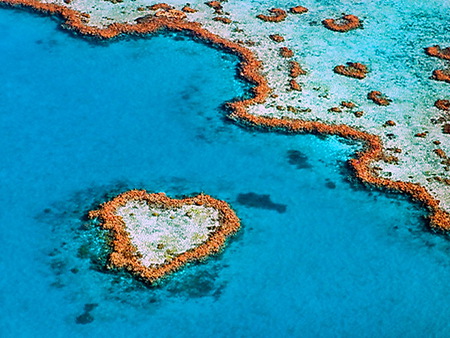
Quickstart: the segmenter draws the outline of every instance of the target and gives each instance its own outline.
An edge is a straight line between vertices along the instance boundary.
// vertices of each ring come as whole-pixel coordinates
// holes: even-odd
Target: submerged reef
[[[434,70],[432,75],[432,79],[439,81],[443,81],[449,83],[450,83],[450,69],[440,69],[438,70]]]
[[[347,32],[362,27],[362,25],[358,17],[354,15],[344,15],[344,16],[338,19],[326,19],[322,21],[322,24],[327,28],[334,31],[341,32]]]
[[[450,100],[449,100],[440,99],[436,101],[434,105],[439,109],[445,111],[450,111]]]
[[[429,209],[430,225],[441,229],[450,229],[450,194],[444,179],[449,179],[447,165],[440,163],[441,159],[431,152],[435,147],[434,141],[442,142],[442,148],[448,152],[448,136],[450,125],[447,119],[435,124],[419,115],[412,115],[410,121],[396,115],[395,125],[383,124],[390,116],[380,119],[374,110],[376,106],[367,102],[356,102],[356,97],[350,98],[358,104],[358,112],[349,108],[329,111],[325,108],[304,106],[302,95],[309,95],[318,101],[330,98],[329,90],[317,85],[308,85],[307,81],[302,81],[302,86],[294,79],[303,72],[290,64],[292,56],[305,54],[300,53],[285,25],[289,24],[288,15],[297,22],[308,16],[315,16],[318,23],[321,17],[309,10],[307,14],[298,15],[289,10],[277,8],[270,9],[268,15],[261,14],[266,8],[256,8],[257,12],[243,7],[247,13],[226,12],[232,1],[206,5],[203,1],[179,6],[150,6],[142,0],[130,1],[115,4],[105,1],[77,2],[65,3],[60,0],[47,0],[43,2],[36,0],[0,0],[0,2],[14,6],[31,7],[39,11],[61,16],[65,21],[64,26],[79,33],[102,39],[109,39],[125,34],[142,35],[165,30],[183,33],[239,56],[238,75],[253,86],[245,97],[225,104],[229,119],[247,127],[285,133],[311,133],[335,135],[361,142],[363,147],[349,163],[356,176],[367,184],[408,194],[414,199],[419,201]],[[322,22],[325,27],[339,32],[343,32],[362,27],[361,21],[355,15],[345,15],[340,19],[327,19]],[[368,94],[369,99],[380,105],[387,105],[391,101],[376,90]],[[398,161],[385,161],[390,148],[404,149]],[[220,15],[233,21],[228,24],[214,19],[220,10]],[[334,107],[348,97],[342,97],[334,92]],[[273,45],[276,40],[285,42],[282,49]],[[392,113],[393,106],[384,108],[383,113]],[[442,177],[440,181],[427,179],[432,175]],[[414,138],[416,134],[426,135],[426,138]],[[242,45],[236,41],[253,41]],[[306,104],[310,106],[314,100],[310,99]],[[268,39],[276,34],[281,37]],[[445,71],[439,71],[444,75],[449,76]],[[365,32],[370,33],[369,25]],[[360,92],[359,97],[367,94]],[[351,34],[360,34],[357,30]],[[396,105],[402,101],[396,100]]]
[[[371,100],[378,105],[382,106],[386,106],[390,105],[391,100],[389,99],[379,91],[370,91],[367,96],[369,100]]]
[[[264,21],[269,22],[280,22],[285,20],[287,16],[287,12],[284,10],[277,8],[273,8],[268,11],[272,14],[270,15],[265,15],[261,14],[257,15],[257,18]]]
[[[89,212],[89,218],[99,219],[102,228],[111,232],[112,239],[110,243],[111,251],[108,268],[123,268],[147,282],[152,283],[183,266],[190,261],[202,259],[221,250],[227,238],[240,228],[240,221],[227,203],[213,198],[207,195],[200,195],[191,198],[177,199],[171,199],[162,193],[150,194],[143,190],[132,190],[121,194],[109,201],[101,205],[100,209]]]
[[[434,45],[436,46],[433,46],[425,48],[425,50],[426,54],[442,59],[446,60],[450,60],[450,47],[448,47],[441,49],[442,48],[438,45]]]
[[[358,79],[363,79],[365,78],[367,73],[368,73],[368,67],[363,64],[355,62],[347,62],[347,65],[339,65],[334,68],[333,71],[338,74]]]

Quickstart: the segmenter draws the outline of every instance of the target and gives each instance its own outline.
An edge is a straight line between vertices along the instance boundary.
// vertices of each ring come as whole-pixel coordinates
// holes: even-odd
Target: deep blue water
[[[243,95],[247,87],[235,77],[237,58],[196,42],[170,34],[143,39],[124,39],[99,45],[66,33],[48,18],[13,10],[0,9],[0,129],[1,223],[0,335],[5,337],[130,336],[188,337],[363,336],[448,336],[450,308],[450,244],[445,237],[428,232],[424,218],[427,212],[404,197],[368,190],[352,180],[344,163],[359,146],[331,137],[281,135],[243,129],[227,121],[220,107],[226,101]],[[151,289],[124,274],[102,272],[102,243],[94,236],[98,235],[84,215],[107,198],[132,187],[165,192],[171,196],[203,192],[230,203],[242,220],[242,230],[231,240],[223,253],[202,263],[191,265]]]

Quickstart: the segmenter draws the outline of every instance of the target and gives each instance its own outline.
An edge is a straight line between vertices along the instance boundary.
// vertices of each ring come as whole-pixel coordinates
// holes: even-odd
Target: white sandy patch
[[[218,229],[220,225],[219,220],[219,213],[215,208],[195,205],[186,205],[173,209],[163,209],[150,206],[144,201],[129,201],[125,206],[119,207],[116,214],[122,217],[130,237],[131,242],[142,256],[140,260],[143,265],[147,267],[162,264],[170,260],[174,257],[198,246],[207,241],[211,233]]]

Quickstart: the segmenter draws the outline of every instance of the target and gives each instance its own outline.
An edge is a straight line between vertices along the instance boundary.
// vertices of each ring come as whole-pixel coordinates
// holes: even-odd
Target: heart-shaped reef
[[[169,198],[163,193],[150,194],[143,190],[131,190],[117,196],[113,199],[101,205],[101,208],[90,212],[88,217],[99,219],[101,227],[111,232],[110,252],[108,268],[125,268],[136,276],[147,282],[152,283],[183,266],[188,262],[202,259],[221,250],[227,238],[238,230],[240,226],[240,220],[226,202],[215,199],[210,196],[202,194],[190,198],[178,199]]]

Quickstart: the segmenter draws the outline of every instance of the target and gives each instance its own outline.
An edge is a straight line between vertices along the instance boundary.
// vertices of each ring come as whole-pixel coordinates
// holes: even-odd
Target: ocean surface
[[[59,21],[24,11],[0,8],[0,227],[1,254],[0,259],[0,337],[296,337],[450,336],[450,241],[444,236],[430,232],[426,225],[426,210],[402,196],[373,190],[354,180],[345,163],[360,145],[334,137],[277,134],[246,129],[227,121],[222,104],[247,94],[248,86],[236,77],[237,58],[178,34],[165,34],[143,38],[124,38],[100,44],[59,29]],[[134,187],[175,197],[203,192],[228,202],[242,220],[242,230],[231,239],[222,254],[183,269],[152,288],[121,272],[104,271],[105,235],[86,219],[87,212],[117,194]]]

